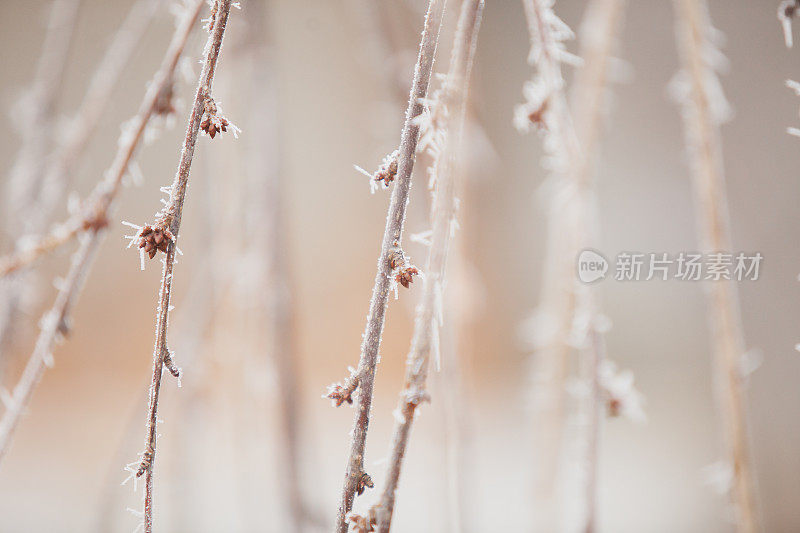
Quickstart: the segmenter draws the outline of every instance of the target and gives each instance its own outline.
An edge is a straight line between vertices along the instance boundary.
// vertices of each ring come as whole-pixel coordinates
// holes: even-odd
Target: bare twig
[[[554,171],[549,184],[553,189],[548,211],[548,239],[547,262],[542,289],[543,298],[538,317],[536,372],[536,405],[538,421],[536,464],[537,486],[540,495],[553,499],[560,460],[565,419],[565,388],[568,371],[568,356],[576,347],[581,349],[584,377],[590,384],[587,402],[588,425],[585,429],[586,447],[583,467],[587,472],[583,497],[574,499],[582,502],[583,530],[590,533],[594,528],[599,417],[601,397],[598,372],[602,357],[602,337],[598,331],[598,311],[591,288],[577,283],[573,267],[579,251],[595,242],[594,230],[597,226],[591,166],[601,124],[608,66],[622,8],[622,0],[595,0],[589,3],[582,27],[582,58],[585,65],[577,72],[571,110],[567,105],[560,63],[575,61],[564,48],[563,41],[573,35],[554,14],[548,0],[526,0],[525,5],[532,42],[532,56],[539,68],[539,78],[526,85],[527,102],[517,109],[517,123],[524,129],[535,126],[549,136],[548,149],[549,162]],[[556,528],[552,522],[545,527]]]
[[[361,349],[361,355],[358,368],[351,379],[359,389],[351,446],[346,468],[344,484],[336,519],[335,532],[344,533],[348,530],[347,515],[352,508],[353,500],[365,473],[363,467],[365,445],[373,393],[374,379],[391,282],[391,277],[398,246],[401,241],[420,127],[417,120],[423,111],[423,101],[427,95],[438,40],[438,36],[446,0],[429,0],[416,66],[400,142],[396,183],[392,193],[371,301]]]
[[[730,229],[719,127],[719,123],[726,118],[720,114],[720,104],[724,102],[709,51],[714,49],[709,35],[712,31],[705,2],[698,0],[676,0],[677,37],[687,84],[682,100],[687,143],[691,158],[696,204],[700,221],[700,244],[708,254],[731,249]],[[737,532],[752,533],[760,529],[746,424],[745,403],[742,381],[741,361],[745,351],[737,291],[733,280],[710,281],[707,294],[711,325],[719,408],[722,412],[729,465],[733,474],[732,498],[736,511]]]
[[[105,235],[105,223],[88,226],[83,243],[75,256],[68,277],[60,286],[55,304],[45,316],[46,320],[40,332],[35,349],[27,363],[22,377],[13,391],[10,405],[0,420],[0,460],[6,452],[21,415],[28,403],[50,359],[53,348],[60,335],[66,332],[72,306],[81,292],[83,280],[93,261],[95,251]],[[161,66],[150,85],[129,131],[124,132],[120,140],[120,146],[113,164],[94,192],[96,212],[102,216],[99,220],[105,220],[112,202],[119,190],[122,179],[157,102],[159,91],[169,80],[176,66],[195,21],[203,4],[203,0],[197,0],[187,10],[185,18],[176,30]]]
[[[269,354],[275,367],[277,390],[275,394],[279,421],[276,431],[279,441],[279,462],[282,466],[276,477],[281,492],[288,520],[287,532],[301,533],[304,520],[304,507],[300,484],[300,402],[298,387],[297,353],[294,329],[294,308],[290,275],[286,255],[286,211],[282,200],[283,180],[281,171],[279,123],[280,109],[277,93],[276,63],[271,57],[275,50],[267,44],[266,8],[254,3],[249,6],[252,11],[248,19],[248,31],[252,54],[251,117],[252,143],[249,147],[250,161],[246,187],[247,217],[243,222],[245,230],[252,238],[252,252],[256,255],[257,273],[255,281],[267,297],[259,299],[259,320],[266,320],[270,346]]]
[[[207,108],[216,67],[231,5],[231,0],[217,0],[214,6],[215,15],[205,49],[205,58],[188,124],[178,167],[170,192],[169,201],[160,214],[157,227],[168,229],[173,237],[168,241],[162,274],[156,325],[156,335],[153,358],[153,373],[150,392],[145,449],[137,476],[145,475],[144,519],[144,533],[151,533],[153,524],[153,470],[156,448],[157,426],[157,413],[162,373],[165,366],[176,378],[179,374],[167,345],[167,330],[176,246],[194,150],[202,119]]]
[[[8,180],[6,205],[5,230],[12,239],[38,228],[41,215],[37,205],[37,196],[42,186],[46,160],[52,144],[56,101],[64,71],[81,0],[55,0],[52,5],[46,34],[30,93],[22,99],[20,113],[21,146]],[[24,279],[0,279],[0,359],[11,341],[20,303],[23,298],[26,285]]]
[[[378,514],[378,531],[384,533],[390,530],[399,477],[416,409],[422,401],[428,399],[426,384],[431,351],[438,351],[439,329],[442,318],[442,305],[448,249],[454,231],[457,205],[455,171],[457,151],[462,135],[469,81],[484,4],[483,0],[465,0],[462,4],[448,75],[438,100],[432,104],[447,110],[442,128],[439,156],[435,161],[436,191],[433,207],[433,224],[431,241],[423,282],[423,296],[417,310],[411,349],[407,359],[405,386],[398,405],[399,418],[395,425],[389,460],[389,468]]]

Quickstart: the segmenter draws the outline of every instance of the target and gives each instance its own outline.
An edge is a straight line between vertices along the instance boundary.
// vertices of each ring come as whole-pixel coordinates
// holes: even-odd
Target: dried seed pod
[[[366,488],[374,488],[374,484],[371,478],[368,474],[364,472],[361,475],[357,483],[356,487],[356,491],[359,496],[362,495]]]

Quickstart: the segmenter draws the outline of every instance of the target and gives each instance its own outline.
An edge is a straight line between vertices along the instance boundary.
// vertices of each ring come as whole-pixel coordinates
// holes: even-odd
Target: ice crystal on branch
[[[800,0],[783,0],[778,7],[778,13],[777,15],[782,27],[787,48],[792,48],[793,44],[792,25],[792,21],[797,15],[800,10]]]
[[[355,169],[369,178],[370,190],[373,194],[377,189],[379,183],[383,183],[384,188],[388,188],[390,183],[395,179],[398,171],[398,158],[399,152],[397,149],[383,158],[382,163],[374,173],[370,173],[358,165],[354,165]]]
[[[609,416],[613,417],[622,416],[636,422],[644,422],[647,418],[643,408],[643,395],[634,387],[634,376],[630,370],[618,371],[615,364],[608,360],[604,360],[599,364],[598,376],[605,399]]]

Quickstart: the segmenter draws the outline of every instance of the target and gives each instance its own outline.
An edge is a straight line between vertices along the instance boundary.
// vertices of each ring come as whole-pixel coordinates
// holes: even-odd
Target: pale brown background
[[[298,353],[302,374],[303,492],[311,509],[328,523],[334,517],[353,411],[333,408],[319,396],[356,361],[388,199],[386,192],[371,196],[352,163],[371,168],[397,141],[402,113],[363,54],[364,43],[348,2],[339,0],[275,1],[269,23],[280,95],[280,143],[288,218],[287,250],[296,296]],[[471,319],[463,350],[472,410],[467,531],[524,531],[529,520],[529,430],[525,403],[529,354],[518,338],[518,324],[536,304],[543,248],[543,214],[533,197],[545,174],[539,168],[540,144],[535,135],[520,136],[511,125],[512,110],[532,69],[525,63],[529,44],[519,1],[487,0],[474,75],[473,103],[495,153],[473,166],[461,216],[466,258],[473,263],[479,310]],[[800,78],[800,50],[786,51],[775,16],[776,1],[713,0],[712,19],[727,35],[732,68],[722,81],[737,114],[723,133],[735,250],[760,251],[765,257],[760,281],[740,285],[747,346],[762,350],[765,364],[751,378],[749,412],[766,532],[800,532],[800,357],[793,347],[800,340],[797,275],[800,270],[798,187],[800,140],[784,134],[785,126],[798,125],[798,99],[783,86],[786,78]],[[132,531],[137,521],[124,508],[139,507],[138,495],[119,484],[141,445],[151,361],[153,314],[160,271],[155,263],[139,273],[137,255],[122,246],[126,228],[114,222],[77,310],[73,337],[56,351],[56,366],[45,377],[0,470],[0,532]],[[608,335],[608,354],[634,374],[647,399],[648,424],[639,427],[621,419],[606,423],[601,446],[599,530],[606,532],[730,532],[724,501],[703,484],[702,468],[720,458],[719,421],[713,406],[707,332],[701,285],[671,281],[622,284],[608,279],[600,285],[605,308],[615,325]],[[677,68],[671,4],[662,0],[629,1],[620,55],[633,66],[633,79],[616,86],[598,175],[602,225],[602,251],[676,252],[696,249],[690,186],[678,112],[666,95],[666,85]],[[272,474],[275,466],[272,403],[244,402],[235,381],[206,398],[199,428],[187,429],[177,409],[181,392],[169,378],[164,387],[157,493],[159,531],[279,531],[282,515]],[[445,531],[441,409],[435,397],[414,429],[397,506],[396,531]],[[171,32],[171,18],[162,12],[129,68],[75,185],[84,195],[111,161],[120,122],[133,114]],[[252,0],[243,0],[243,11],[234,11],[220,65],[217,92],[230,118],[245,130],[240,141],[200,139],[195,168],[198,177],[216,168],[210,179],[236,184],[241,150],[257,140],[247,138],[247,105],[236,76],[234,44]],[[8,109],[32,77],[41,42],[46,2],[3,1],[0,22],[0,103]],[[368,447],[367,465],[385,456],[409,338],[415,289],[390,305]],[[130,3],[86,0],[70,56],[60,108],[67,114],[77,105],[93,66]],[[172,179],[185,118],[185,105],[174,128],[140,153],[145,185],[123,191],[116,218],[144,223],[158,207],[158,188]],[[181,299],[205,257],[198,233],[206,180],[198,178],[190,188],[175,284],[175,324],[186,311]],[[7,121],[0,156],[5,171],[12,162],[19,141]],[[556,10],[576,29],[584,1],[563,0]],[[202,456],[181,452],[188,435],[208,440]],[[67,254],[43,264],[49,276],[61,271]],[[54,290],[44,283],[34,310],[51,301]],[[31,351],[33,327],[23,333],[19,358]],[[421,210],[408,221],[411,233],[426,229]],[[192,476],[178,480],[173,473],[181,460]],[[203,45],[197,37],[187,50],[197,57]],[[378,497],[374,490],[358,500],[359,508]],[[178,90],[185,103],[192,95],[186,83]],[[408,38],[412,43],[421,25],[417,17]],[[20,369],[17,364],[3,380],[9,385]],[[380,487],[384,472],[373,468]],[[424,251],[411,247],[421,263]]]

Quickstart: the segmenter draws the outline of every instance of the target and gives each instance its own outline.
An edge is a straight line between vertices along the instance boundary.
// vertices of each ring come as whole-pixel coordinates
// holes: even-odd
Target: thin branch
[[[730,229],[719,125],[725,117],[720,114],[720,104],[725,102],[708,52],[716,50],[710,37],[712,32],[706,4],[700,0],[676,0],[677,39],[687,83],[682,100],[687,144],[691,157],[696,204],[700,221],[699,230],[701,247],[709,254],[731,249]],[[752,533],[761,530],[749,450],[741,367],[745,349],[737,291],[732,280],[709,281],[707,294],[711,326],[719,409],[723,416],[725,440],[728,457],[733,476],[732,499],[735,506],[737,531],[744,533]]]
[[[23,376],[14,388],[10,404],[0,421],[0,460],[4,456],[20,418],[51,358],[51,353],[58,339],[66,332],[72,307],[82,289],[82,283],[94,260],[94,253],[104,237],[106,225],[98,223],[88,227],[65,281],[61,284],[54,305],[47,313],[34,350],[26,365]],[[138,113],[133,119],[131,128],[122,134],[119,144],[120,148],[111,167],[95,190],[95,206],[100,220],[106,220],[108,210],[119,189],[122,178],[157,103],[160,90],[171,78],[196,19],[203,4],[203,0],[196,0],[187,10],[185,17],[176,30],[161,66],[145,95]]]
[[[37,195],[43,183],[46,157],[52,145],[56,102],[63,75],[81,0],[55,0],[52,5],[46,35],[30,92],[21,99],[19,129],[22,134],[21,145],[7,183],[5,230],[12,239],[39,228],[40,215],[36,205]],[[25,287],[25,279],[4,280],[0,277],[0,355],[10,343]]]
[[[300,401],[298,387],[297,349],[295,340],[294,319],[295,313],[289,268],[286,253],[286,213],[282,195],[284,177],[281,171],[279,120],[280,112],[277,91],[276,63],[272,57],[276,50],[267,43],[266,10],[273,7],[255,3],[250,5],[251,13],[248,19],[248,37],[251,48],[251,114],[252,144],[248,147],[250,165],[245,193],[248,206],[243,226],[252,239],[252,247],[257,266],[254,282],[267,297],[259,299],[260,314],[257,320],[264,320],[269,337],[270,346],[269,353],[275,367],[278,422],[276,429],[279,443],[278,458],[281,468],[276,477],[288,519],[287,531],[299,533],[303,530],[305,514],[300,483]]]
[[[457,151],[462,135],[469,81],[484,4],[483,0],[465,0],[462,5],[455,37],[450,67],[440,98],[431,105],[441,106],[445,112],[439,156],[435,161],[436,191],[433,206],[433,224],[431,241],[423,282],[423,296],[417,311],[411,349],[407,359],[405,386],[398,405],[399,416],[394,429],[386,483],[377,515],[379,532],[386,533],[390,530],[400,472],[416,410],[421,402],[430,398],[425,388],[432,349],[438,353],[439,329],[442,318],[442,301],[444,289],[447,257],[450,242],[455,229],[455,220],[457,207],[455,170]]]
[[[572,109],[567,105],[561,63],[578,64],[578,60],[566,50],[563,42],[575,36],[552,11],[552,0],[526,0],[524,4],[531,37],[531,60],[538,66],[538,77],[525,86],[526,102],[516,109],[517,126],[526,131],[534,126],[543,133],[548,165],[552,170],[548,211],[548,244],[542,290],[542,302],[538,312],[534,343],[537,349],[534,378],[538,452],[534,454],[538,494],[551,499],[555,497],[565,423],[566,380],[569,372],[569,356],[576,347],[581,349],[583,374],[590,384],[587,404],[589,423],[585,435],[587,442],[584,463],[587,474],[583,497],[574,499],[585,503],[579,511],[584,517],[583,530],[588,532],[594,529],[600,394],[598,371],[602,356],[602,337],[598,332],[598,311],[591,288],[578,284],[573,267],[579,251],[596,241],[592,230],[597,227],[591,167],[601,124],[609,59],[622,9],[622,0],[595,0],[588,5],[582,28],[582,68],[577,71]],[[545,521],[553,521],[553,515],[545,517]],[[555,528],[554,522],[544,527]]]
[[[361,349],[359,365],[351,380],[360,390],[358,396],[350,450],[345,473],[345,479],[336,519],[335,532],[346,533],[348,529],[346,518],[352,507],[356,491],[363,492],[364,483],[369,479],[363,468],[365,445],[373,393],[374,380],[391,283],[391,276],[402,235],[420,127],[416,119],[423,113],[423,101],[426,97],[431,77],[441,23],[446,0],[430,0],[428,6],[402,133],[397,162],[397,180],[392,193],[371,301]]]
[[[216,13],[210,28],[210,33],[205,49],[205,59],[199,80],[176,175],[170,191],[169,201],[160,214],[157,226],[168,229],[172,237],[167,243],[162,275],[156,324],[156,336],[153,357],[153,373],[150,392],[145,449],[137,476],[145,475],[144,519],[144,533],[151,533],[153,524],[153,479],[157,432],[157,413],[162,374],[164,366],[177,377],[178,373],[167,344],[167,331],[176,247],[194,150],[204,114],[209,111],[209,102],[214,75],[231,6],[231,0],[217,0],[212,11]]]

